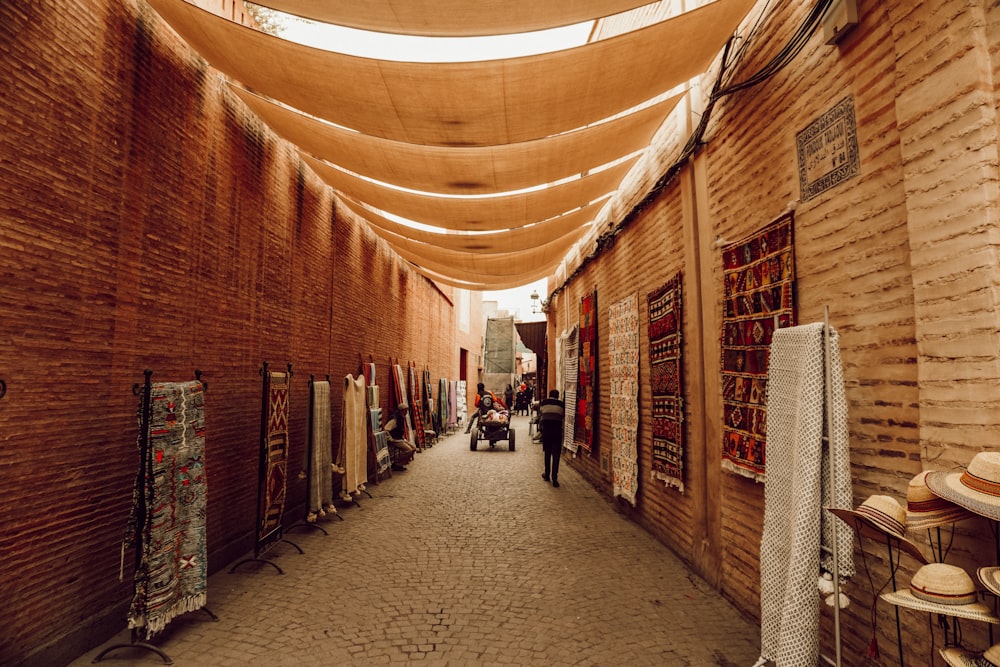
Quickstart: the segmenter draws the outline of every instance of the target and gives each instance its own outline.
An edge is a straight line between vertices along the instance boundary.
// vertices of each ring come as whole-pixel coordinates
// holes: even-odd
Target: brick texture
[[[9,390],[0,403],[0,503],[6,518],[0,540],[0,597],[11,603],[0,633],[0,664],[53,664],[125,623],[123,604],[130,597],[132,552],[125,553],[125,580],[118,582],[120,553],[136,467],[136,399],[131,390],[149,368],[154,381],[190,380],[198,368],[206,381],[209,565],[212,572],[251,549],[255,526],[262,361],[280,369],[292,363],[288,522],[298,520],[307,488],[295,477],[305,453],[309,376],[333,378],[334,427],[340,422],[339,380],[370,358],[376,362],[386,408],[390,357],[430,369],[433,380],[473,376],[476,355],[460,370],[459,349],[479,350],[480,329],[457,335],[454,294],[409,270],[374,234],[341,213],[330,190],[303,166],[293,150],[245,110],[210,69],[142,2],[65,1],[2,4],[0,12],[0,257],[0,375]],[[471,322],[482,319],[477,305]]]
[[[596,287],[600,312],[598,340],[607,340],[606,307],[631,292],[640,295],[640,489],[636,508],[619,501],[619,509],[653,531],[749,616],[759,616],[759,547],[762,528],[764,486],[718,470],[720,402],[718,355],[723,286],[721,254],[715,242],[737,241],[778,216],[799,194],[795,133],[849,95],[857,118],[861,174],[797,207],[795,234],[799,323],[822,321],[825,307],[839,333],[847,393],[855,505],[873,494],[888,494],[904,504],[908,480],[922,469],[950,469],[967,464],[976,451],[995,447],[999,409],[1000,349],[998,305],[996,83],[997,9],[984,2],[880,3],[860,1],[861,24],[837,46],[826,45],[817,31],[793,62],[761,85],[721,99],[716,107],[701,151],[667,187],[654,196],[605,250],[588,245],[567,262],[549,291],[555,291],[550,338],[576,324],[579,298]],[[683,495],[650,480],[649,384],[643,296],[679,269],[684,272],[684,317],[688,455],[686,489]],[[729,82],[742,81],[773,57],[806,16],[806,3],[787,3],[763,19],[761,37],[751,41]],[[841,617],[845,664],[860,664],[873,632],[868,617],[872,596],[857,552],[860,575],[845,589],[854,603]],[[950,560],[969,569],[992,564],[993,540],[985,521],[961,523]],[[930,665],[926,626],[918,614],[901,614],[906,664]],[[642,172],[612,201],[613,223],[621,221],[645,196],[656,177]],[[878,639],[886,665],[898,660],[893,608],[879,604]],[[595,458],[581,456],[568,462],[611,496],[611,482]],[[866,543],[866,561],[877,587],[890,578],[884,547]],[[833,614],[824,606],[821,629],[824,653],[833,656]],[[987,646],[984,629],[963,627],[967,645]],[[902,587],[919,564],[905,557],[895,580]],[[602,404],[598,446],[609,447],[608,415]],[[601,395],[609,391],[605,364],[599,367]],[[670,149],[664,147],[656,158],[663,174]],[[604,29],[609,34],[632,26],[618,23]],[[701,313],[691,309],[691,299],[701,299]],[[931,554],[925,535],[913,537]]]

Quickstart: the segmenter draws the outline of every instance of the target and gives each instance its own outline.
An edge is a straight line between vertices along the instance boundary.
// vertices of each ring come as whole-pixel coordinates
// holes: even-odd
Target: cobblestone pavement
[[[371,495],[338,510],[344,520],[323,520],[328,536],[317,530],[295,530],[285,535],[306,552],[302,555],[284,543],[267,553],[286,573],[258,563],[244,564],[231,575],[228,567],[209,577],[208,608],[220,618],[216,623],[200,610],[175,619],[154,641],[179,666],[373,665],[384,664],[447,665],[585,665],[728,666],[751,667],[759,656],[759,631],[648,533],[622,517],[564,461],[558,489],[541,480],[542,449],[528,437],[527,417],[514,417],[517,450],[509,452],[505,441],[470,452],[468,435],[457,431],[418,455],[408,470],[367,489]],[[111,652],[99,664],[152,665],[163,663],[154,653],[129,647]],[[129,641],[128,630],[71,663],[74,667],[86,665],[105,647]]]

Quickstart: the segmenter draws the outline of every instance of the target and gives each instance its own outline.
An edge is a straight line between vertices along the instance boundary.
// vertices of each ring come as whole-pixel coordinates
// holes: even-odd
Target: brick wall
[[[795,234],[799,323],[822,322],[826,306],[839,333],[850,416],[851,457],[855,505],[874,493],[891,495],[905,505],[907,482],[921,469],[952,469],[967,464],[977,450],[995,449],[1000,406],[1000,317],[998,285],[996,67],[998,9],[988,2],[880,3],[859,1],[862,23],[837,46],[827,46],[818,31],[790,65],[761,85],[722,99],[715,109],[703,149],[666,188],[654,196],[605,250],[586,246],[562,269],[571,279],[553,283],[550,338],[576,324],[580,297],[597,288],[599,308],[599,341],[607,341],[607,307],[631,292],[640,296],[640,353],[639,494],[636,508],[615,500],[616,505],[663,540],[750,617],[759,617],[759,554],[764,486],[719,470],[721,402],[718,359],[722,296],[721,255],[717,241],[737,241],[781,214],[790,201],[800,199],[795,134],[846,96],[851,96],[857,121],[861,168],[859,176],[797,206]],[[688,457],[684,495],[650,480],[649,387],[645,295],[679,269],[683,271]],[[753,42],[730,82],[743,80],[771,58],[799,25],[812,3],[782,3],[763,22],[764,38]],[[841,619],[845,664],[860,664],[872,634],[868,614],[872,599],[859,550],[855,553],[859,574],[846,589],[853,602]],[[967,568],[993,564],[993,539],[984,519],[959,524],[950,561]],[[925,618],[918,613],[901,613],[906,664],[930,665]],[[885,665],[898,661],[893,607],[879,604],[878,637]],[[625,218],[655,179],[641,173],[612,203],[615,224]],[[865,559],[877,588],[890,577],[885,549],[867,542]],[[568,461],[610,497],[611,482],[592,457],[581,456]],[[963,624],[967,646],[987,646],[983,624]],[[824,653],[833,656],[831,611],[824,607],[821,631]],[[608,413],[601,403],[599,446],[611,446]],[[903,587],[919,564],[904,556],[896,581]],[[600,394],[609,392],[606,361],[599,365]],[[929,556],[927,536],[913,535]],[[683,128],[683,115],[670,121]]]
[[[340,423],[340,379],[372,357],[385,387],[389,357],[430,369],[432,378],[459,378],[459,347],[478,351],[480,314],[476,305],[471,332],[456,336],[454,294],[409,271],[376,235],[340,213],[330,190],[302,165],[293,151],[250,114],[143,2],[70,1],[0,4],[0,276],[0,376],[9,389],[0,403],[0,505],[6,515],[0,537],[0,597],[9,603],[0,634],[0,664],[61,664],[125,626],[125,604],[130,597],[132,552],[125,553],[125,582],[119,582],[119,550],[131,502],[136,465],[136,398],[130,389],[151,368],[154,381],[187,380],[199,369],[207,383],[209,505],[207,523],[211,572],[252,550],[255,521],[262,361],[279,370],[292,363],[288,522],[301,516],[306,488],[294,473],[305,452],[309,375],[333,379],[333,424]]]

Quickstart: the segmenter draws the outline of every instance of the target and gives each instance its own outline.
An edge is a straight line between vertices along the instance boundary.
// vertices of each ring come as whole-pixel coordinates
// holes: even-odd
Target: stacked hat
[[[913,576],[908,589],[885,593],[879,597],[892,604],[907,608],[961,618],[1000,624],[1000,618],[985,604],[979,601],[977,589],[971,577],[960,567],[943,563],[930,563],[921,567]]]
[[[915,476],[909,483],[907,494],[907,529],[912,530],[928,529],[970,518],[975,516],[963,507],[937,495],[928,488],[926,478],[931,471],[923,471]]]
[[[979,578],[983,585],[992,593],[997,596],[1000,596],[1000,567],[980,567],[977,572]]]
[[[959,648],[951,648],[943,649],[939,652],[946,662],[953,667],[1000,667],[1000,644],[995,644],[983,652],[971,651]],[[983,585],[995,595],[1000,595],[1000,567],[984,567],[978,569],[977,574]]]
[[[836,508],[827,508],[861,535],[875,540],[884,541],[887,536],[898,541],[898,546],[922,563],[928,562],[917,546],[906,538],[907,512],[894,497],[883,495],[872,495],[855,510]]]
[[[991,647],[984,652],[976,652],[958,648],[948,648],[939,650],[941,655],[948,664],[953,667],[1000,667],[1000,643]]]
[[[960,473],[932,472],[926,476],[926,484],[933,493],[974,513],[1000,522],[1000,452],[981,452],[975,455],[965,471]]]

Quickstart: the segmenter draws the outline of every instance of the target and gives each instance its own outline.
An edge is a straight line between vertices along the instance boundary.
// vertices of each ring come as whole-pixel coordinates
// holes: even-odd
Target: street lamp
[[[539,303],[539,295],[536,290],[533,290],[530,296],[532,303],[531,310],[532,314],[536,314],[540,312]]]

